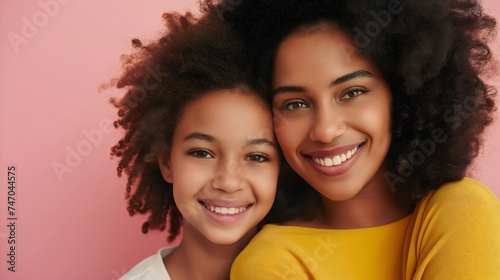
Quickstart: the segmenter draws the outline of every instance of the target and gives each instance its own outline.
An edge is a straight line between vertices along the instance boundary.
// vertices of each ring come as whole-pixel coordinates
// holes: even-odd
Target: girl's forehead
[[[256,103],[264,106],[264,108],[269,108],[266,101],[263,96],[259,95],[258,92],[247,85],[237,85],[231,88],[225,88],[205,91],[198,94],[198,97],[191,101],[187,104],[186,108],[191,107],[195,104],[200,103],[209,102],[213,102],[213,100],[232,100],[243,99],[252,100]]]
[[[226,139],[238,137],[243,138],[258,134],[267,132],[271,137],[272,133],[271,110],[264,104],[261,98],[253,94],[243,93],[237,90],[224,90],[211,92],[196,100],[190,103],[184,112],[177,126],[176,134],[189,134],[196,131],[204,131],[212,135],[216,138],[226,138]],[[180,135],[174,135],[175,138]]]

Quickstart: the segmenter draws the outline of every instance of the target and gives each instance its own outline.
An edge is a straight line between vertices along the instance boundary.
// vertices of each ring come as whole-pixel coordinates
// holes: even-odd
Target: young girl
[[[196,20],[192,15],[164,14],[168,32],[156,42],[146,45],[137,40],[132,41],[138,52],[124,57],[124,72],[116,83],[117,88],[127,88],[127,93],[121,100],[112,102],[119,110],[119,119],[115,124],[127,132],[112,150],[112,155],[121,157],[118,168],[118,175],[125,171],[128,176],[129,214],[150,213],[148,220],[142,227],[145,234],[150,229],[164,230],[168,221],[170,242],[178,235],[182,223],[183,239],[179,246],[163,248],[138,264],[124,276],[121,280],[158,279],[229,279],[230,266],[236,256],[256,233],[258,224],[271,208],[275,196],[280,159],[272,128],[271,113],[267,104],[250,85],[249,64],[237,37],[218,17],[208,15]]]
[[[305,182],[295,185],[293,177],[275,208],[280,225],[266,225],[233,263],[231,279],[500,279],[500,203],[493,193],[482,184],[465,176],[467,169],[480,149],[482,131],[491,121],[494,103],[491,95],[495,92],[479,78],[491,57],[487,43],[494,32],[495,20],[484,14],[477,1],[353,1],[287,0],[244,2],[223,14],[243,36],[257,63],[254,69],[272,103],[276,136],[285,157],[292,168]]]

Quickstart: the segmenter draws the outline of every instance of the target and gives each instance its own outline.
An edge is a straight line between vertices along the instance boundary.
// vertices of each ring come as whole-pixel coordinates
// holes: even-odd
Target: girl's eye
[[[341,100],[345,99],[349,99],[357,97],[367,92],[367,90],[361,89],[353,89],[344,94],[341,98]]]
[[[292,110],[304,108],[307,108],[307,105],[304,103],[300,101],[293,101],[291,102],[285,103],[283,107],[281,108],[284,110]]]
[[[269,160],[266,156],[258,154],[253,154],[248,156],[247,155],[246,160],[257,162],[262,162],[269,161]]]
[[[205,150],[192,150],[194,151],[190,151],[189,154],[195,156],[193,157],[202,158],[213,158],[213,157],[210,153]]]

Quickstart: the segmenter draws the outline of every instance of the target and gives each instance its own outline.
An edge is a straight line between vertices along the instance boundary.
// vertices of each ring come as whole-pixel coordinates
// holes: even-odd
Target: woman
[[[289,176],[288,192],[277,200],[273,213],[279,225],[268,225],[255,237],[234,262],[230,276],[234,279],[499,279],[500,274],[500,203],[493,193],[481,183],[465,177],[467,169],[480,149],[482,131],[491,121],[494,104],[492,97],[495,91],[480,79],[491,56],[488,45],[494,32],[495,20],[483,13],[479,3],[472,1],[277,1],[247,1],[225,12],[225,17],[245,39],[255,62],[254,73],[273,107],[275,132],[285,158],[300,178]]]

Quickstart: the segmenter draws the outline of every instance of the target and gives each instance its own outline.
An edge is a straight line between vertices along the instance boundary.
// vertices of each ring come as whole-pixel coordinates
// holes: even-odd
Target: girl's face
[[[279,166],[277,144],[273,135],[271,113],[257,97],[233,90],[211,92],[189,104],[175,130],[170,158],[160,159],[160,166],[164,179],[173,184],[174,200],[183,217],[184,232],[191,230],[199,232],[214,244],[227,245],[235,243],[252,230],[261,221],[271,208],[275,196]]]
[[[357,55],[353,41],[343,32],[334,26],[329,26],[318,31],[306,33],[293,33],[284,40],[278,49],[275,60],[273,76],[273,108],[277,115],[275,119],[276,136],[286,159],[294,170],[322,195],[330,200],[339,201],[347,200],[357,195],[363,189],[368,192],[369,186],[376,186],[384,182],[381,167],[391,142],[391,94],[388,86],[375,64]]]

